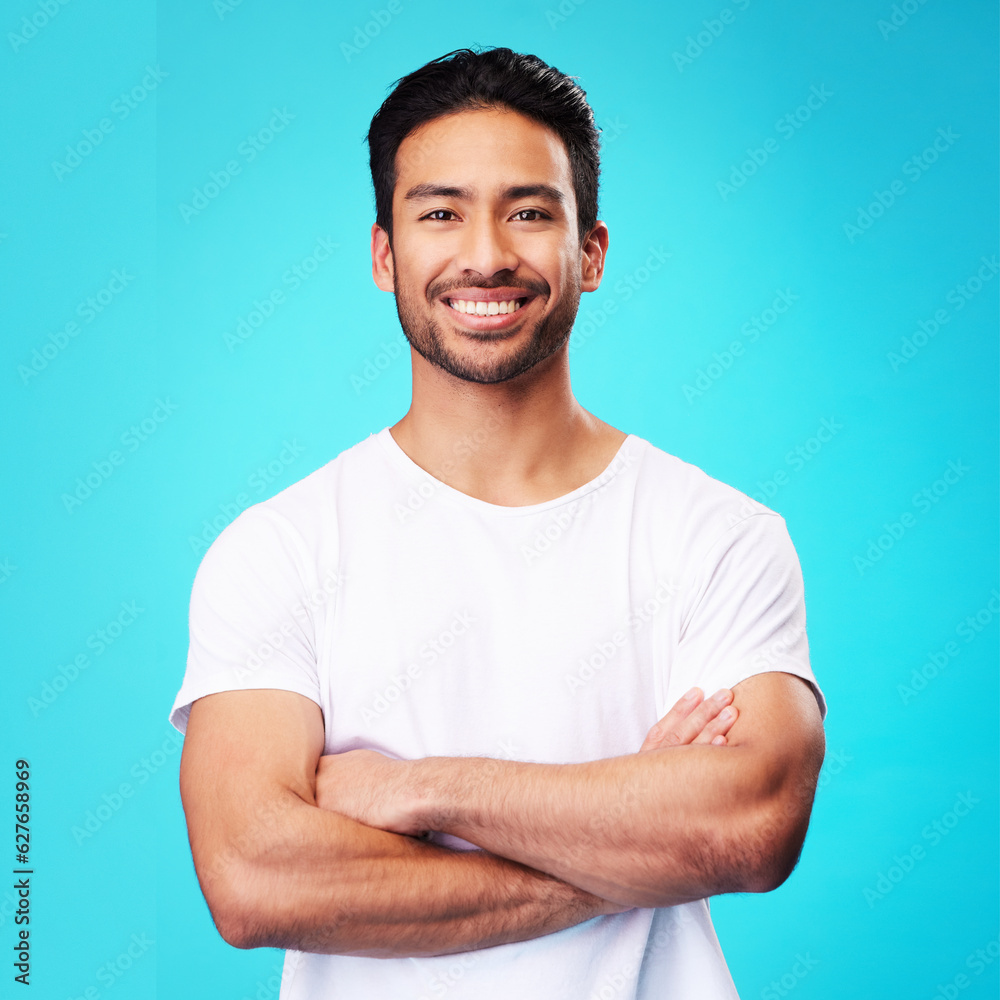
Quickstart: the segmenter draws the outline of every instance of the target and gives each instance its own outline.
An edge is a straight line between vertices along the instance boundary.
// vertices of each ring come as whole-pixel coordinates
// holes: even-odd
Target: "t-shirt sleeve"
[[[185,677],[170,714],[170,723],[184,733],[192,702],[207,695],[231,690],[274,689],[293,691],[321,704],[314,627],[307,597],[313,590],[300,537],[285,518],[261,505],[243,511],[217,538],[206,553],[196,575],[191,596],[189,618],[190,640]]]
[[[760,673],[779,670],[804,678],[812,687],[824,718],[827,706],[810,665],[803,582],[799,560],[782,517],[774,512],[752,514],[728,529],[709,549],[692,579],[692,598],[681,625],[680,638],[672,669],[671,686],[679,694],[697,684],[708,694]]]

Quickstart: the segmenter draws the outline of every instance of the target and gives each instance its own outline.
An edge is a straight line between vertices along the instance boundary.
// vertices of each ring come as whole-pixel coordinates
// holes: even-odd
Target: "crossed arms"
[[[368,750],[323,757],[323,714],[313,701],[291,692],[272,690],[232,691],[201,698],[191,708],[181,766],[181,790],[197,875],[219,931],[231,945],[382,957],[448,954],[536,937],[637,906],[667,906],[728,891],[767,891],[782,883],[795,865],[806,831],[824,745],[819,709],[809,685],[790,674],[771,672],[749,678],[718,699],[681,701],[650,732],[638,753],[580,764],[550,765],[477,758],[432,758],[399,762]],[[417,838],[425,829],[454,833],[481,849],[457,852]]]

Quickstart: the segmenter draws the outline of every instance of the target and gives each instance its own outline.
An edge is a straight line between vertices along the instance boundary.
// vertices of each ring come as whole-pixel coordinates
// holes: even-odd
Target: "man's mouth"
[[[454,310],[463,314],[483,316],[504,315],[516,312],[528,301],[527,297],[501,300],[473,300],[457,298],[450,298],[446,300],[449,306]]]

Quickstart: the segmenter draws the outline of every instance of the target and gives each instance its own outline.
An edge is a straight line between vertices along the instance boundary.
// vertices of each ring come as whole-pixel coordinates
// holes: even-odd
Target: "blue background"
[[[612,234],[606,282],[581,304],[572,357],[575,390],[584,407],[766,502],[785,516],[805,572],[813,664],[829,700],[828,758],[800,868],[776,893],[715,899],[712,916],[742,997],[936,997],[949,982],[964,996],[997,996],[999,961],[975,972],[966,957],[997,942],[997,273],[982,263],[997,254],[997,7],[986,0],[852,0],[822,4],[549,0],[488,4],[395,0],[391,16],[382,0],[346,3],[179,0],[167,4],[13,0],[0,18],[0,81],[6,130],[0,165],[3,469],[0,605],[7,629],[4,767],[23,756],[32,762],[33,997],[275,997],[281,952],[233,950],[216,935],[193,873],[177,786],[179,754],[165,718],[184,672],[189,588],[204,547],[240,507],[267,497],[401,416],[409,402],[409,370],[392,300],[371,284],[368,242],[373,210],[363,133],[392,81],[431,58],[467,44],[499,44],[534,53],[581,80],[605,133],[601,214]],[[246,340],[226,339],[275,288],[286,296]],[[12,891],[0,888],[0,941],[13,944]],[[307,261],[321,238],[338,245],[326,261]],[[295,290],[282,277],[296,265],[312,272]],[[653,248],[671,257],[655,271],[644,268]],[[90,475],[95,488],[74,504],[73,489]],[[781,316],[765,312],[780,293],[791,303]]]

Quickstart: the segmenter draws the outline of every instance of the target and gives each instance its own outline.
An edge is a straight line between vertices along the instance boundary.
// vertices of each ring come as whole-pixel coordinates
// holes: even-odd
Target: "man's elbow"
[[[300,815],[289,807],[297,804],[297,799],[281,799],[269,804],[224,836],[208,836],[205,824],[189,828],[192,855],[200,887],[216,928],[223,940],[236,948],[249,949],[261,947],[294,948],[301,931],[301,907],[298,903],[302,886],[294,861],[301,837]]]
[[[813,730],[803,737],[799,754],[767,764],[756,785],[758,792],[755,801],[749,806],[743,832],[749,849],[741,867],[744,885],[737,892],[768,892],[778,888],[788,879],[798,863],[808,828],[819,775],[825,753],[825,737],[817,715]]]
[[[222,910],[212,910],[212,916],[217,930],[225,942],[233,947],[246,950],[260,947],[266,944],[254,930],[252,924],[242,915],[234,911]]]
[[[242,949],[265,947],[284,948],[295,947],[298,916],[292,898],[291,887],[283,873],[281,862],[288,854],[288,842],[281,838],[259,836],[241,837],[214,851],[194,850],[194,858],[199,884],[218,933],[231,946]]]
[[[203,892],[216,929],[225,942],[239,949],[271,948],[339,954],[351,954],[357,945],[355,924],[357,912],[344,902],[337,904],[332,899],[323,903],[322,913],[310,908],[310,899],[297,897],[295,887],[299,880],[288,876],[275,856],[260,858],[244,858],[226,863],[224,876],[209,885],[201,878]]]
[[[199,871],[199,881],[214,924],[221,937],[232,946],[243,950],[272,945],[271,940],[275,928],[266,902],[255,889],[257,874],[244,860],[231,857],[219,859]]]
[[[772,891],[784,883],[797,865],[808,824],[808,815],[790,814],[787,807],[761,812],[756,816],[735,824],[726,832],[704,830],[689,841],[685,854],[688,862],[679,866],[677,854],[665,852],[641,882],[632,881],[613,892],[594,890],[614,901],[637,907],[662,907],[676,905],[711,896],[735,893],[763,893]],[[678,877],[678,867],[688,870],[686,876]]]
[[[795,869],[801,854],[809,822],[813,797],[813,787],[809,786],[808,795],[787,795],[776,796],[759,810],[752,828],[745,837],[746,846],[732,874],[741,884],[735,891],[760,893],[773,891],[782,885]]]
[[[802,839],[794,843],[777,844],[753,865],[748,866],[741,874],[739,892],[758,893],[770,892],[780,887],[789,877],[796,866],[801,852]]]

